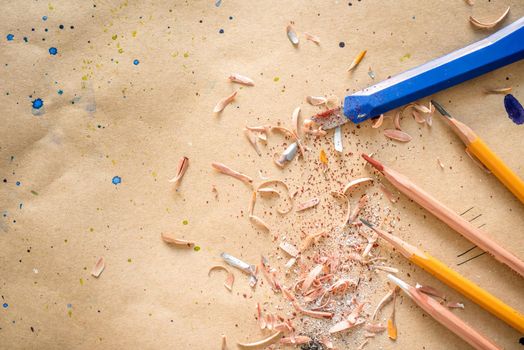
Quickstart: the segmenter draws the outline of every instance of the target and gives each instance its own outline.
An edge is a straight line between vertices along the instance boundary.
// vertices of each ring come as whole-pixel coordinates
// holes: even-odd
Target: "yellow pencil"
[[[468,126],[452,117],[441,105],[434,101],[432,101],[436,108],[443,116],[448,118],[444,118],[458,136],[459,136],[466,146],[466,151],[477,158],[488,169],[524,204],[524,181],[517,176],[484,142],[480,137],[473,132]]]
[[[403,241],[399,238],[387,232],[375,227],[364,219],[360,219],[365,225],[369,227],[381,237],[395,247],[405,257],[449,286],[453,288],[483,308],[499,318],[520,332],[524,334],[524,316],[517,311],[506,304],[502,301],[475,284],[447,266],[435,258],[415,247]]]

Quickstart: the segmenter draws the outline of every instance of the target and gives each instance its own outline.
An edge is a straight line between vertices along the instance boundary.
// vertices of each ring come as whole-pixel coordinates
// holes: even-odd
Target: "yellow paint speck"
[[[118,37],[117,33],[116,35],[115,33],[112,37],[112,40],[116,40]]]
[[[184,58],[188,58],[189,57],[189,53],[187,52],[186,52],[183,54]]]
[[[85,76],[82,76],[82,80],[87,81],[88,80],[88,76],[87,75],[83,75]]]
[[[85,285],[84,284],[84,281],[81,277],[79,280],[81,286]]]
[[[154,171],[150,174],[154,177],[157,177],[157,173]]]
[[[136,29],[135,31],[132,31],[132,37],[136,37],[137,33]]]
[[[121,48],[119,49],[118,50],[119,53],[123,53],[124,50]]]
[[[277,82],[281,79],[278,77],[274,77],[273,81],[276,82]]]
[[[69,317],[72,317],[72,310],[68,310],[68,312],[67,312]]]
[[[50,10],[54,10],[54,6],[50,3],[48,5],[48,9]]]

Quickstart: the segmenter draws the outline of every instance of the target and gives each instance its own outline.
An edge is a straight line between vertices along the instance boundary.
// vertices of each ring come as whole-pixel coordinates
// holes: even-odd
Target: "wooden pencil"
[[[386,179],[400,191],[430,212],[453,229],[475,244],[481,249],[491,254],[497,260],[505,264],[522,276],[524,277],[524,262],[495,242],[485,233],[466,220],[408,179],[407,177],[381,163],[365,154],[362,154],[363,158],[371,164],[376,169],[382,173]]]
[[[434,101],[432,102],[451,128],[460,138],[466,146],[466,150],[470,155],[474,156],[487,168],[524,204],[524,181],[505,164],[487,145],[470,127],[452,117],[441,105]]]
[[[524,316],[517,311],[474,283],[450,268],[437,259],[393,235],[372,225],[364,219],[360,219],[364,224],[370,228],[399,251],[402,255],[429,273],[456,290],[486,310],[502,320],[520,332],[524,334]]]
[[[419,291],[415,288],[402,280],[388,273],[388,278],[397,285],[420,307],[428,314],[434,318],[438,322],[447,328],[465,341],[477,350],[493,350],[500,349],[497,345],[463,321],[438,302],[429,296]]]

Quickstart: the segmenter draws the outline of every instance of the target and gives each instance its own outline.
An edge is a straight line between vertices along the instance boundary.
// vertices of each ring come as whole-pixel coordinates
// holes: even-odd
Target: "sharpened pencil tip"
[[[362,218],[360,218],[360,221],[365,225],[371,228],[374,226],[366,220]]]
[[[383,165],[378,161],[373,158],[372,158],[366,154],[364,154],[363,152],[362,157],[376,169],[382,172],[384,169]]]
[[[387,276],[390,281],[391,281],[398,286],[403,290],[409,295],[410,294],[409,289],[410,285],[405,282],[397,277],[390,274],[387,275]]]
[[[451,118],[453,117],[437,102],[433,100],[431,100],[431,103],[434,105],[441,115]]]

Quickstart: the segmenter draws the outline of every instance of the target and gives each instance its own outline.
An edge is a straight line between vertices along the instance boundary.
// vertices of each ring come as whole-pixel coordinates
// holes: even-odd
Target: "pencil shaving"
[[[249,218],[250,219],[252,223],[268,232],[270,231],[270,229],[268,225],[260,218],[259,217],[254,215],[250,215]]]
[[[471,16],[469,18],[470,23],[474,26],[481,29],[491,29],[495,27],[505,19],[508,14],[510,10],[509,6],[505,11],[499,18],[492,22],[483,22]]]
[[[105,268],[105,261],[103,257],[100,257],[97,261],[93,267],[91,271],[91,275],[97,278],[101,275],[102,272]]]
[[[358,178],[351,181],[347,183],[344,187],[342,191],[342,193],[346,194],[346,193],[354,188],[359,185],[368,182],[373,182],[373,179],[368,177],[364,177],[362,178]]]
[[[254,82],[251,78],[241,75],[237,73],[233,73],[229,76],[229,80],[232,82],[242,84],[248,86],[254,86]]]
[[[372,125],[373,126],[371,127],[375,129],[380,127],[383,123],[384,118],[384,114],[381,114],[375,121]]]
[[[306,101],[310,104],[314,106],[317,106],[322,105],[327,103],[327,98],[326,98],[322,96],[307,96],[306,99]]]
[[[402,131],[398,130],[391,129],[388,129],[384,130],[384,136],[391,139],[402,142],[408,142],[412,140],[412,137],[408,134]]]
[[[367,52],[367,50],[363,50],[357,55],[351,64],[347,71],[349,72],[356,68],[357,66],[362,60],[366,54]]]
[[[315,43],[316,44],[320,44],[320,38],[318,36],[310,34],[311,33],[304,32],[304,37],[305,35],[306,39],[311,41]]]
[[[214,113],[219,113],[223,111],[226,106],[232,102],[235,98],[238,92],[236,91],[235,90],[232,94],[224,98],[217,103],[213,110]]]
[[[300,212],[310,208],[312,208],[319,204],[320,203],[320,199],[318,198],[313,198],[305,202],[298,204],[296,210],[298,212]]]
[[[210,164],[214,169],[223,174],[230,176],[250,185],[253,181],[254,180],[250,177],[234,170],[221,163],[215,162],[214,162]]]
[[[262,349],[267,347],[274,343],[279,342],[278,341],[282,335],[282,332],[277,332],[272,335],[268,336],[268,337],[261,340],[249,343],[242,343],[238,342],[237,344],[240,348],[247,349]]]
[[[175,245],[181,247],[192,247],[196,244],[195,243],[194,241],[189,241],[184,239],[180,239],[171,234],[167,233],[161,233],[161,237],[164,242],[166,243]]]
[[[184,156],[180,158],[177,168],[177,173],[175,177],[170,180],[169,181],[169,182],[174,183],[176,187],[177,186],[181,180],[185,173],[188,167],[189,162],[189,158],[188,158]]]

